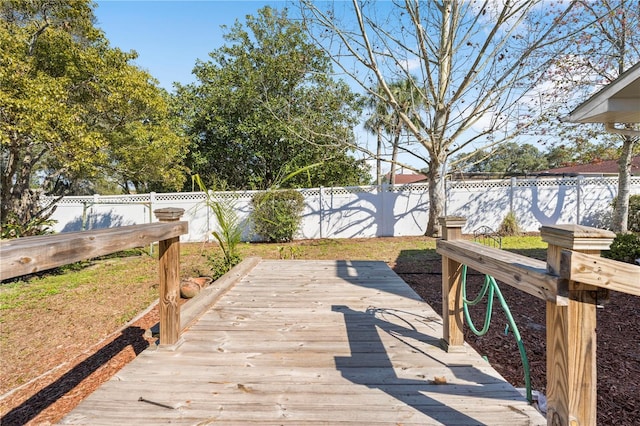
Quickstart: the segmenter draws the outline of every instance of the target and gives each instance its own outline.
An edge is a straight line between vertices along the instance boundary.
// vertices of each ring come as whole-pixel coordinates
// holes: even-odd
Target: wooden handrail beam
[[[640,266],[637,266],[591,255],[568,250],[563,250],[561,254],[561,262],[560,273],[563,278],[585,284],[638,296],[640,296]]]
[[[46,270],[83,260],[93,258],[136,247],[142,247],[153,242],[176,237],[188,233],[188,222],[184,221],[179,222],[157,223],[128,226],[90,231],[86,231],[29,237],[8,240],[0,242],[0,280],[3,280]]]
[[[491,275],[497,280],[541,299],[562,305],[567,305],[566,294],[559,294],[560,283],[561,279],[547,272],[547,266],[545,262],[499,249],[481,245],[473,242],[461,240],[447,241],[438,239],[436,252],[441,255],[465,265],[483,274]]]

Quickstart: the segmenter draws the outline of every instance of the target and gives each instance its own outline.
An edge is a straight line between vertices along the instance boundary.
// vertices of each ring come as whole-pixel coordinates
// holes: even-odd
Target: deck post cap
[[[441,226],[448,228],[461,228],[465,226],[466,222],[466,218],[457,216],[447,216],[443,217],[439,217],[438,220]]]
[[[616,235],[614,232],[597,228],[573,224],[562,224],[558,225],[542,226],[540,230],[541,239],[549,244],[576,251],[587,250],[608,250]]]
[[[185,210],[181,208],[167,207],[169,208],[163,208],[154,210],[154,214],[158,220],[163,221],[176,221],[180,219],[184,214]]]

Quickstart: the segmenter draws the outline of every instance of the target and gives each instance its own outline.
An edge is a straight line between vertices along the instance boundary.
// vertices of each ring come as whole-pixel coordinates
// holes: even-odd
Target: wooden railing
[[[153,211],[160,222],[98,230],[29,237],[0,241],[0,280],[7,279],[38,272],[88,259],[106,255],[130,248],[141,247],[154,242],[159,242],[159,274],[160,346],[177,345],[180,335],[180,257],[179,236],[188,233],[188,222],[179,220],[184,213],[184,209],[164,208]]]
[[[492,275],[495,279],[546,301],[547,395],[547,424],[552,425],[596,425],[596,306],[608,297],[609,289],[640,296],[640,267],[599,257],[601,250],[608,249],[615,236],[612,232],[578,225],[542,226],[541,238],[548,243],[547,258],[545,262],[463,240],[461,231],[466,222],[465,218],[447,217],[440,220],[443,230],[443,239],[437,242],[437,252],[442,255],[443,289],[443,345],[447,351],[463,350],[463,312],[461,292],[462,268],[463,264],[483,274]]]

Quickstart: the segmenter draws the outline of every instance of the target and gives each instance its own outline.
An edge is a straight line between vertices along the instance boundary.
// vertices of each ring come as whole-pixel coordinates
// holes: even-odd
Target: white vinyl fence
[[[538,231],[540,226],[564,223],[601,227],[609,227],[612,201],[617,193],[617,178],[553,178],[452,181],[447,181],[446,214],[452,216],[465,216],[468,222],[462,232],[471,233],[481,225],[496,229],[510,210],[514,212],[523,231]],[[306,205],[301,226],[297,237],[303,239],[424,235],[428,218],[429,199],[427,183],[407,185],[301,189]],[[205,192],[183,192],[109,196],[65,197],[59,201],[52,217],[56,222],[55,232],[67,232],[155,222],[153,210],[165,207],[176,207],[185,209],[183,220],[189,221],[189,234],[182,237],[183,242],[211,241],[211,231],[218,229],[215,217],[205,203]],[[233,203],[245,227],[244,241],[255,240],[250,223],[251,199],[255,191],[213,193],[216,198]],[[632,178],[632,194],[640,194],[640,177]]]

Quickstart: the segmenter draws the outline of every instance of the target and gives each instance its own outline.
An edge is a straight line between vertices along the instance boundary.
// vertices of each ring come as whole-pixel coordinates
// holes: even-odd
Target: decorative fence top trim
[[[447,190],[464,189],[526,187],[579,186],[583,187],[594,186],[616,186],[618,179],[614,177],[546,177],[544,178],[529,178],[485,180],[479,181],[469,180],[447,181]],[[177,200],[186,201],[192,200],[198,202],[204,201],[207,195],[203,192],[179,192],[175,193],[161,193],[118,195],[66,196],[57,201],[57,204],[83,204],[87,205],[106,204],[129,204],[173,201]],[[422,193],[428,191],[429,185],[425,183],[413,183],[415,184],[358,186],[350,187],[327,187],[299,189],[302,194],[309,197],[346,195],[360,193],[399,192],[409,192]],[[221,191],[215,192],[215,197],[224,200],[230,200],[251,199],[255,193],[262,191]],[[640,176],[631,178],[631,185],[640,186]],[[55,197],[43,197],[43,201],[54,201]]]

